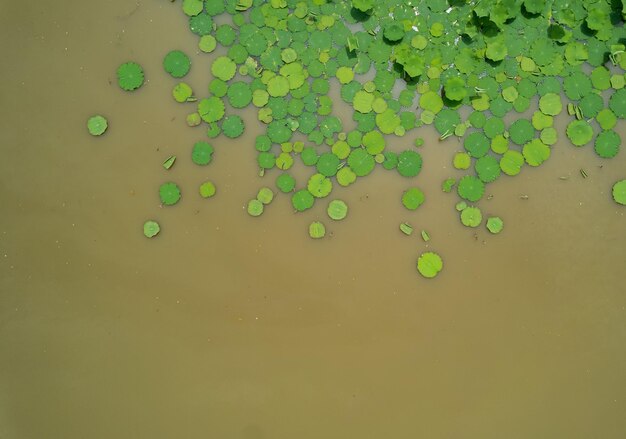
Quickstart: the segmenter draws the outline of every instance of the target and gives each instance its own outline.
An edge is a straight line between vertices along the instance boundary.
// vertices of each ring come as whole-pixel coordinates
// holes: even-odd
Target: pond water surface
[[[187,158],[192,144],[204,138],[204,129],[185,126],[189,107],[176,104],[169,95],[175,82],[162,71],[161,59],[172,48],[192,53],[197,45],[176,2],[8,2],[0,0],[0,38],[2,42],[0,202],[0,439],[157,438],[580,438],[626,438],[626,209],[610,200],[610,186],[626,176],[626,153],[608,162],[596,157],[591,147],[576,149],[564,141],[554,146],[551,160],[514,178],[503,177],[487,189],[494,198],[480,202],[484,213],[502,216],[506,228],[499,236],[463,227],[454,208],[455,195],[441,193],[440,182],[452,174],[451,158],[461,145],[455,138],[440,143],[432,130],[424,129],[424,170],[415,181],[429,197],[417,212],[407,212],[397,200],[408,183],[396,174],[379,172],[336,194],[351,206],[347,220],[327,225],[332,235],[320,241],[308,238],[308,223],[325,217],[324,202],[303,214],[293,215],[288,197],[279,196],[259,219],[248,216],[244,206],[262,185],[273,185],[274,174],[258,178],[253,141],[261,129],[253,110],[245,114],[246,132],[239,140],[215,139],[215,159],[209,167],[197,167]],[[134,94],[121,91],[115,81],[115,67],[131,59],[143,65],[148,82]],[[442,255],[446,267],[436,280],[425,280],[415,271],[416,255],[431,248]],[[184,199],[174,208],[160,208],[156,188],[170,178],[181,184]],[[188,82],[201,91],[208,84],[211,56],[197,55]],[[102,138],[89,137],[84,123],[95,112],[108,116],[110,127]],[[406,237],[397,230],[403,220],[428,231],[432,238],[428,245],[417,236]],[[142,223],[151,217],[161,222],[162,234],[150,241],[141,234]],[[213,179],[219,192],[209,201],[194,195],[198,184]],[[160,163],[173,153],[180,159],[167,173]]]

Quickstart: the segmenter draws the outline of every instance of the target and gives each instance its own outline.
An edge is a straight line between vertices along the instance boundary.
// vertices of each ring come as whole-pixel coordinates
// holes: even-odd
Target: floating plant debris
[[[453,173],[441,183],[442,192],[458,194],[454,202],[463,225],[476,228],[483,220],[479,204],[489,184],[537,168],[549,159],[560,134],[555,127],[556,118],[567,119],[565,133],[571,144],[582,149],[591,145],[598,156],[607,160],[618,155],[622,139],[614,130],[618,120],[626,118],[626,31],[621,3],[606,0],[571,2],[560,0],[483,0],[470,2],[446,0],[386,1],[360,0],[329,2],[322,0],[274,0],[267,2],[247,0],[183,0],[182,8],[201,53],[212,53],[220,46],[219,56],[211,55],[209,91],[196,97],[191,86],[183,81],[173,85],[172,95],[176,101],[191,107],[185,122],[190,126],[205,124],[208,139],[241,137],[246,125],[236,110],[253,107],[265,129],[246,149],[256,156],[260,176],[271,177],[279,193],[288,194],[295,212],[308,211],[319,199],[329,197],[337,187],[348,187],[380,169],[395,172],[412,186],[401,195],[402,205],[415,211],[425,200],[425,194],[413,185],[423,166],[423,157],[415,148],[456,148],[447,139],[457,136],[460,151],[451,149]],[[132,61],[117,68],[118,83],[123,90],[135,90],[144,83],[143,68]],[[164,70],[177,80],[188,74],[192,61],[182,50],[172,50],[163,59]],[[433,278],[443,267],[440,256],[428,251],[418,259],[418,272]],[[259,216],[276,194],[266,186],[247,204],[250,215]],[[192,149],[192,162],[203,166],[211,163],[214,147],[202,139]],[[162,204],[173,205],[180,199],[180,189],[173,183],[165,183],[160,190]],[[439,135],[439,145],[428,145],[415,132],[425,125],[432,125]],[[342,200],[332,200],[326,210],[332,220],[344,219],[348,208]],[[338,90],[341,101],[353,111],[338,118],[337,104],[330,96],[332,88]],[[495,235],[503,229],[502,219],[493,215],[486,220],[487,230]],[[624,181],[615,184],[612,195],[616,203],[626,204]],[[325,236],[323,223],[313,222],[308,229],[313,238]],[[302,178],[286,172],[299,163],[311,170]],[[414,229],[406,222],[399,226],[407,236]],[[347,129],[350,116],[355,128]],[[167,170],[174,162],[163,163]]]

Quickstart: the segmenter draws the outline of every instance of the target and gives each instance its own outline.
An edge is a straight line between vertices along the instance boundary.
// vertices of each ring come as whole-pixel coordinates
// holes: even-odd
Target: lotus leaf
[[[242,135],[245,128],[243,120],[240,116],[236,115],[231,115],[224,118],[221,128],[224,135],[230,138],[236,138]]]
[[[513,176],[519,174],[524,163],[524,156],[518,151],[509,150],[505,152],[500,160],[500,167],[502,171],[509,176]]]
[[[375,166],[375,162],[374,158],[363,149],[358,148],[353,150],[348,157],[347,162],[351,169],[355,175],[360,177],[365,176],[372,172]]]
[[[611,158],[616,156],[619,151],[621,143],[621,138],[615,131],[611,130],[607,130],[600,133],[596,138],[594,148],[595,152],[602,158]]]
[[[179,50],[173,50],[168,53],[165,57],[163,61],[163,66],[166,72],[170,74],[173,78],[180,78],[185,76],[190,70],[191,62],[188,56],[183,52]]]
[[[546,145],[539,139],[534,139],[523,146],[523,155],[527,164],[531,166],[538,166],[548,159],[550,155],[550,148]]]
[[[497,234],[501,232],[503,228],[503,222],[501,218],[499,217],[489,217],[487,220],[486,225],[487,229],[493,234]]]
[[[88,132],[93,136],[99,136],[103,134],[107,130],[108,126],[108,122],[106,118],[100,115],[96,115],[89,118],[87,124]]]
[[[232,83],[228,89],[227,94],[229,102],[233,108],[244,108],[249,105],[253,98],[253,93],[250,87],[247,83],[239,81]]]
[[[492,156],[486,155],[476,160],[475,165],[475,169],[479,179],[485,183],[493,182],[500,176],[501,170],[499,165],[499,161]]]
[[[612,189],[612,195],[615,202],[622,205],[626,205],[626,180],[622,180],[615,183]]]
[[[423,192],[418,188],[415,187],[408,189],[403,193],[402,198],[402,203],[407,209],[411,210],[415,210],[422,205],[425,200],[425,196]]]
[[[574,120],[568,124],[566,131],[567,136],[575,146],[582,146],[588,143],[592,139],[593,135],[593,129],[589,123],[584,120]]]
[[[332,190],[332,184],[331,180],[327,177],[323,175],[318,173],[311,176],[308,181],[307,188],[308,192],[312,194],[315,198],[322,198],[328,196]]]
[[[441,258],[437,253],[433,252],[425,252],[420,255],[418,259],[417,266],[418,271],[423,277],[428,278],[433,278],[437,276],[443,267],[443,262]]]
[[[457,188],[457,191],[460,197],[466,200],[471,202],[475,202],[479,200],[483,196],[485,189],[485,184],[479,178],[470,175],[466,175],[459,180]]]
[[[466,150],[472,157],[479,158],[486,154],[490,147],[490,142],[488,138],[481,132],[473,132],[466,137],[464,143],[464,147]]]
[[[220,56],[215,59],[212,64],[211,69],[213,76],[223,81],[228,81],[233,78],[236,72],[236,66],[235,62],[226,56]]]
[[[526,119],[517,119],[509,128],[509,132],[511,140],[518,145],[522,145],[530,141],[533,137],[535,133],[535,130],[531,122]]]
[[[201,141],[194,144],[192,151],[192,160],[195,164],[202,165],[207,165],[211,162],[214,149],[208,142]]]
[[[482,214],[479,208],[475,207],[467,207],[462,210],[460,215],[462,224],[467,227],[473,227],[473,228],[477,227],[481,224],[482,220]]]
[[[306,189],[303,189],[296,192],[292,195],[292,205],[296,211],[301,212],[310,208],[313,206],[315,199],[313,195]]]
[[[398,163],[396,167],[399,174],[404,177],[414,177],[418,175],[421,170],[422,164],[422,158],[420,154],[414,151],[409,150],[405,150],[399,154],[398,159]]]
[[[286,173],[282,173],[277,177],[276,181],[276,185],[282,193],[288,193],[294,190],[296,182],[294,178],[290,174]]]
[[[327,208],[327,213],[330,218],[337,221],[344,219],[347,215],[348,211],[348,206],[344,201],[336,199],[338,200],[332,200],[329,204]]]
[[[211,97],[203,99],[198,103],[198,112],[203,120],[209,123],[216,122],[222,119],[225,111],[225,107],[223,101],[219,98],[215,96],[211,96]]]
[[[179,186],[172,182],[168,182],[161,185],[159,189],[159,193],[160,199],[162,204],[168,206],[176,204],[180,200],[181,196],[181,192]]]
[[[309,234],[311,238],[316,239],[320,239],[324,237],[326,233],[326,230],[324,224],[318,221],[314,221],[316,222],[312,222],[309,226]]]
[[[325,153],[321,155],[317,161],[316,166],[318,172],[324,176],[329,177],[334,176],[337,172],[340,166],[340,160],[335,154],[331,153]]]
[[[141,66],[134,62],[128,62],[123,64],[118,67],[117,72],[118,85],[124,90],[128,91],[132,91],[138,88],[143,84],[144,80],[144,72]]]

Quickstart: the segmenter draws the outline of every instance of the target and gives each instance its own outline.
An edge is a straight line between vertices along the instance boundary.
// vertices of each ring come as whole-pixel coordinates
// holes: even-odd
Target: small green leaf
[[[169,156],[163,163],[162,166],[167,170],[169,170],[174,164],[176,160],[176,156],[175,155],[171,155],[173,156]]]
[[[417,268],[420,274],[426,278],[432,278],[436,277],[443,267],[443,262],[441,258],[437,253],[433,252],[425,252],[419,256],[417,264]]]
[[[622,205],[626,205],[626,180],[622,180],[615,183],[612,189],[612,195],[615,202]]]
[[[211,181],[206,181],[200,185],[199,190],[200,195],[204,198],[210,198],[214,196],[216,192],[216,189],[214,185]]]
[[[489,217],[487,220],[486,225],[487,229],[493,234],[497,234],[501,232],[503,228],[503,222],[501,218],[497,217]]]
[[[407,190],[403,193],[402,198],[402,203],[407,209],[411,210],[415,210],[421,205],[422,205],[425,200],[425,196],[423,192],[418,188],[414,187]]]
[[[87,125],[89,133],[93,136],[99,136],[103,134],[107,130],[108,126],[108,122],[106,118],[100,115],[95,115],[88,119]]]
[[[406,223],[401,223],[399,227],[402,232],[403,233],[408,236],[410,236],[413,232],[413,228],[410,224],[405,222]]]
[[[251,216],[256,217],[260,216],[263,212],[264,210],[264,206],[262,202],[256,199],[253,199],[248,202],[247,209],[247,211]]]
[[[163,66],[166,72],[170,74],[173,78],[180,78],[185,76],[190,70],[191,62],[188,56],[183,52],[179,50],[173,50],[168,53],[165,57],[163,61]]]
[[[141,66],[134,62],[128,62],[123,64],[118,67],[117,72],[118,85],[124,90],[128,91],[132,91],[140,87],[144,82],[144,72]]]
[[[144,235],[148,238],[151,238],[157,235],[160,231],[160,226],[157,221],[151,220],[149,220],[144,223],[143,227],[143,231]]]
[[[337,221],[343,219],[347,216],[348,210],[348,206],[344,201],[340,200],[332,200],[329,204],[327,209],[327,213],[330,218]]]
[[[161,185],[159,191],[160,199],[162,204],[168,206],[176,204],[180,200],[181,196],[181,192],[179,188],[174,182],[168,182]]]
[[[324,237],[326,233],[326,230],[324,224],[318,221],[314,221],[316,222],[312,222],[309,226],[309,233],[310,237],[315,239],[319,239]]]
[[[192,151],[192,160],[195,164],[200,165],[207,165],[211,162],[214,149],[208,142],[201,141],[194,144]]]
[[[478,227],[482,221],[482,214],[479,208],[475,207],[467,207],[461,211],[461,220],[462,224],[468,227]]]
[[[272,202],[274,195],[273,191],[268,187],[263,187],[258,191],[256,199],[262,203],[262,204],[266,205]]]

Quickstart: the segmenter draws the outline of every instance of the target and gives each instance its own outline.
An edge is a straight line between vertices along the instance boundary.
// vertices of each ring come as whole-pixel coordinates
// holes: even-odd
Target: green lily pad
[[[539,107],[542,113],[547,114],[545,115],[555,116],[561,113],[562,109],[562,104],[560,96],[556,93],[548,93],[540,97],[539,103]]]
[[[533,139],[532,141],[524,145],[522,152],[527,164],[531,166],[539,166],[546,160],[550,157],[550,148],[546,145],[539,139]]]
[[[208,142],[201,141],[194,144],[192,151],[192,160],[195,164],[200,165],[207,165],[211,162],[214,149]]]
[[[151,238],[157,235],[160,231],[160,227],[159,223],[153,220],[149,220],[144,223],[143,228],[144,237]]]
[[[212,64],[211,69],[213,76],[223,81],[228,81],[233,78],[236,72],[237,68],[235,62],[226,56],[220,56],[215,59]]]
[[[174,205],[180,200],[181,196],[181,192],[179,186],[172,182],[168,182],[161,185],[159,189],[160,200],[163,205],[169,206]]]
[[[523,165],[525,160],[523,155],[520,152],[512,150],[507,150],[502,156],[500,160],[500,167],[502,171],[507,175],[512,176],[519,174]]]
[[[307,189],[303,189],[294,193],[291,200],[293,206],[296,211],[301,212],[310,208],[314,205],[315,198]]]
[[[414,151],[406,150],[398,155],[398,163],[396,167],[399,174],[404,177],[415,177],[420,173],[422,165],[422,158],[420,154]]]
[[[216,122],[222,119],[225,113],[225,108],[223,100],[216,96],[212,96],[201,100],[198,104],[198,112],[200,116],[205,122],[210,123]]]
[[[181,78],[185,76],[189,71],[191,66],[191,62],[188,56],[183,52],[179,50],[173,50],[168,53],[165,57],[163,61],[163,66],[166,72],[170,74],[173,78]]]
[[[348,157],[347,162],[351,169],[355,175],[360,177],[365,176],[372,172],[375,166],[375,162],[374,158],[363,149],[357,148],[352,151]]]
[[[324,224],[318,221],[314,221],[316,222],[312,222],[309,226],[309,234],[311,238],[316,239],[320,239],[324,237],[326,233],[326,230]]]
[[[462,210],[460,215],[462,224],[467,227],[471,227],[473,228],[477,227],[481,224],[482,220],[482,214],[479,208],[475,207],[467,207]]]
[[[499,162],[494,156],[486,155],[476,160],[475,165],[475,169],[479,179],[485,183],[494,182],[500,175],[501,171],[500,167]]]
[[[106,118],[100,115],[96,115],[89,118],[87,124],[88,132],[93,136],[99,136],[103,134],[107,130],[108,126],[108,122]]]
[[[486,228],[493,234],[497,234],[501,232],[503,228],[504,223],[500,217],[489,217],[487,220],[486,224]]]
[[[621,138],[615,131],[611,130],[607,130],[600,133],[596,138],[594,148],[595,152],[602,158],[612,158],[616,156],[619,151],[621,143]]]
[[[266,187],[261,187],[258,192],[256,199],[262,203],[262,204],[266,205],[272,202],[274,195],[273,191],[270,188]]]
[[[283,173],[278,176],[276,180],[276,185],[282,193],[287,193],[291,192],[294,190],[296,182],[293,176],[287,173]]]
[[[337,221],[344,219],[347,215],[348,211],[348,206],[344,201],[340,200],[332,200],[329,204],[327,209],[327,213],[330,218]]]
[[[144,82],[144,72],[142,67],[138,64],[134,62],[128,62],[118,66],[117,73],[118,84],[123,90],[132,91],[141,87]]]
[[[210,198],[214,196],[216,192],[216,188],[212,181],[207,181],[203,183],[202,183],[199,188],[199,192],[202,198]]]
[[[437,253],[433,252],[425,252],[420,255],[417,262],[417,270],[423,277],[428,278],[432,278],[436,277],[443,268],[443,262],[441,257]]]
[[[248,214],[254,217],[258,217],[262,214],[264,210],[264,206],[262,202],[256,199],[253,199],[248,202],[247,209]]]
[[[322,198],[328,196],[332,190],[332,181],[327,177],[323,175],[318,173],[311,176],[308,181],[307,188],[308,192],[312,194],[315,198]]]
[[[612,195],[615,202],[622,205],[626,205],[626,180],[622,180],[615,183],[612,189]]]
[[[402,203],[407,209],[411,210],[415,210],[422,205],[425,200],[425,196],[423,192],[418,188],[414,187],[407,190],[403,193],[402,198]]]
[[[236,115],[231,115],[224,118],[221,128],[225,136],[231,138],[236,138],[242,135],[245,128],[243,120],[240,116]]]

